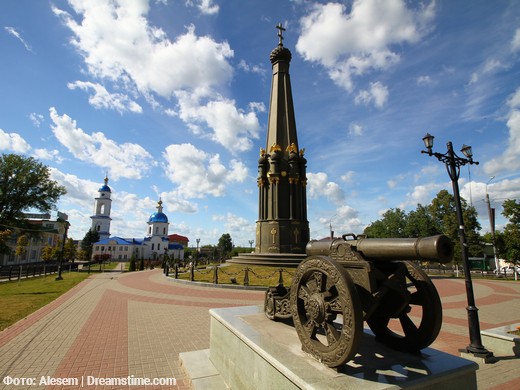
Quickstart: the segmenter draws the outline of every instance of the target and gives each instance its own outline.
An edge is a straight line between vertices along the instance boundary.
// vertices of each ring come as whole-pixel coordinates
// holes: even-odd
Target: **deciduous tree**
[[[43,247],[41,251],[41,257],[43,261],[47,262],[53,260],[54,252],[54,248],[53,248],[49,245],[47,245]]]
[[[7,242],[12,233],[12,231],[8,229],[4,230],[1,230],[1,225],[0,227],[0,254],[7,253],[11,252],[10,251],[9,247],[7,246]]]
[[[504,237],[504,243],[503,256],[509,261],[516,264],[516,263],[520,262],[520,202],[510,199],[503,202],[503,211],[502,213],[509,221],[505,228],[503,233]]]
[[[220,252],[222,256],[227,257],[233,248],[232,239],[229,233],[225,233],[219,238],[218,245],[217,245]]]
[[[374,222],[365,229],[364,233],[374,238],[424,237],[443,233],[448,236],[454,244],[454,259],[457,264],[460,260],[459,224],[458,224],[454,198],[447,190],[441,190],[428,206],[418,205],[416,209],[407,214],[399,208],[388,210],[383,214],[383,218]],[[482,252],[479,232],[481,228],[477,218],[476,208],[468,205],[465,200],[461,199],[466,238],[470,256],[480,256]]]
[[[84,257],[88,262],[92,258],[93,246],[93,244],[99,241],[100,239],[99,234],[97,231],[93,231],[89,229],[85,235],[81,243],[81,248],[83,252],[84,250]]]
[[[379,238],[400,238],[405,237],[405,228],[407,224],[407,214],[402,210],[398,208],[394,209],[390,209],[385,212],[382,219],[374,222],[363,231],[368,237]]]
[[[32,157],[26,157],[14,154],[2,154],[0,157],[0,224],[12,224],[23,219],[23,212],[33,209],[43,212],[48,212],[55,208],[55,205],[59,198],[66,193],[66,189],[50,179],[50,169]]]
[[[433,220],[434,225],[436,229],[449,237],[454,244],[454,260],[457,264],[461,257],[461,252],[459,236],[459,226],[457,218],[455,203],[454,197],[446,190],[441,190],[428,207]],[[473,206],[469,206],[464,198],[461,198],[461,202],[465,233],[468,249],[469,256],[482,256],[482,250],[479,232],[481,228],[480,224],[477,219],[477,214],[476,210]]]
[[[74,261],[77,255],[77,247],[74,243],[73,239],[72,238],[68,238],[65,242],[64,249],[64,261]]]
[[[15,252],[19,259],[20,261],[24,257],[27,251],[27,247],[29,242],[26,236],[22,235],[18,237]]]

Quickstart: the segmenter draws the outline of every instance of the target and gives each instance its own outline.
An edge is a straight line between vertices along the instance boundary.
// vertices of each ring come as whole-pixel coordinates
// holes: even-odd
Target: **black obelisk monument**
[[[289,71],[291,53],[283,44],[283,26],[277,24],[279,41],[278,46],[269,54],[272,67],[272,80],[267,135],[266,148],[260,150],[260,157],[258,161],[258,176],[257,181],[259,193],[259,215],[256,225],[255,254],[241,255],[230,260],[235,263],[241,263],[297,265],[304,257],[305,248],[310,236],[307,218],[306,187],[307,182],[304,149],[299,149]]]

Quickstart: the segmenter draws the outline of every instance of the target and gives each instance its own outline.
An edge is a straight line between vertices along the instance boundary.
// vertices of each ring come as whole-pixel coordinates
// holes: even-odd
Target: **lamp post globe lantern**
[[[431,154],[433,145],[434,136],[433,136],[428,133],[425,133],[427,134],[423,137],[423,141],[428,151],[428,154]]]
[[[468,304],[467,309],[470,343],[467,347],[459,350],[477,357],[487,359],[493,356],[492,352],[488,351],[482,344],[478,314],[478,308],[476,307],[468,257],[468,250],[465,233],[461,202],[458,181],[460,174],[460,167],[469,164],[479,165],[477,161],[473,161],[471,147],[467,145],[463,145],[461,151],[466,158],[460,157],[454,153],[451,141],[447,143],[447,152],[444,154],[432,151],[434,137],[428,133],[422,139],[427,150],[421,152],[437,158],[440,162],[444,163],[451,180],[459,230],[459,237],[461,249],[461,258],[464,272],[465,282],[465,286]]]

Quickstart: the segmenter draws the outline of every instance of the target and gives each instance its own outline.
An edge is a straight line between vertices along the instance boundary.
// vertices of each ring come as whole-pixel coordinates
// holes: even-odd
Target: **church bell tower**
[[[92,222],[91,231],[97,231],[101,240],[105,239],[110,237],[110,224],[112,220],[110,216],[111,208],[111,190],[108,184],[108,177],[105,177],[104,181],[104,185],[101,186],[98,191],[98,195],[95,199],[94,210],[94,215],[91,216]]]

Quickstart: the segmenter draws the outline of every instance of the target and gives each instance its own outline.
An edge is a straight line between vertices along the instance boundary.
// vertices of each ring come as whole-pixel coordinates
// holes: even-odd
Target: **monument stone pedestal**
[[[210,310],[211,318],[211,337],[209,350],[180,353],[181,363],[190,378],[192,389],[387,389],[407,388],[420,389],[476,389],[476,371],[479,365],[468,360],[429,348],[422,350],[420,355],[397,352],[377,342],[369,331],[365,330],[359,351],[355,358],[339,370],[328,368],[301,350],[301,345],[295,329],[286,323],[272,321],[266,318],[261,307],[255,306],[240,307]]]

